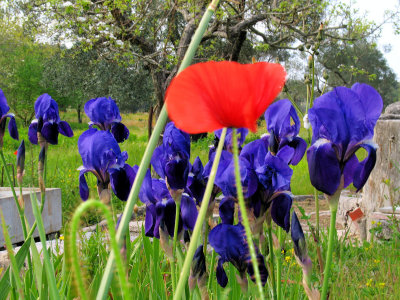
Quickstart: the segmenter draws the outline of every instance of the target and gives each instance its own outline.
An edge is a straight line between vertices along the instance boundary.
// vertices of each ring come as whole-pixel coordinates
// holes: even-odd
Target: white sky
[[[395,35],[394,33],[393,24],[386,24],[382,27],[381,36],[378,40],[378,46],[384,55],[387,61],[389,66],[393,69],[397,76],[397,80],[400,80],[400,35]],[[400,0],[357,0],[359,1],[351,0],[341,0],[347,4],[351,2],[354,7],[355,8],[359,9],[359,13],[362,15],[365,13],[368,20],[374,21],[377,25],[383,22],[385,10],[391,10],[396,7],[400,6]],[[384,47],[386,45],[391,45],[391,51],[385,54]]]

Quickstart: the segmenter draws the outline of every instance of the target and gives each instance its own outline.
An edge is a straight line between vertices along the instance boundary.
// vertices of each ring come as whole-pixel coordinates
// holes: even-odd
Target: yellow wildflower
[[[290,256],[286,256],[285,259],[286,262],[289,263],[291,259],[291,257]]]
[[[378,284],[380,288],[381,286],[381,288],[385,287],[385,283],[383,282],[382,282]]]
[[[368,279],[367,283],[366,284],[367,287],[371,287],[372,283],[372,279]]]

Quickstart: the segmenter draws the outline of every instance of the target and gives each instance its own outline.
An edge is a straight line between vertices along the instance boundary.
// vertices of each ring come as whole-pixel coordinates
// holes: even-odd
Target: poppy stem
[[[260,299],[265,299],[262,285],[261,280],[260,272],[258,267],[258,263],[253,241],[252,239],[252,235],[248,218],[246,206],[244,201],[243,192],[240,175],[239,158],[238,153],[237,132],[236,128],[232,128],[232,136],[233,152],[235,168],[235,178],[237,193],[238,200],[242,218],[243,224],[245,229],[247,242],[250,254],[255,277],[259,292]]]
[[[149,166],[152,155],[158,143],[159,138],[166,123],[168,117],[165,104],[164,104],[149,141],[142,159],[136,176],[129,195],[126,204],[117,233],[117,239],[119,246],[123,242],[134,206],[136,203],[141,186],[146,173]],[[210,21],[211,17],[215,11],[220,0],[213,0],[204,14],[196,31],[193,36],[191,41],[179,68],[178,73],[182,71],[189,66],[192,60],[204,34]],[[113,252],[112,252],[107,262],[96,299],[106,299],[113,275],[113,271],[112,271],[115,259]]]
[[[174,233],[173,241],[172,256],[172,261],[170,265],[171,267],[171,271],[172,283],[173,293],[175,293],[176,285],[176,268],[178,264],[176,262],[176,249],[177,243],[178,227],[179,223],[180,211],[181,198],[182,194],[181,194],[176,198],[180,198],[178,199],[173,199],[175,200],[176,208],[175,216]]]
[[[329,202],[330,206],[331,216],[329,232],[328,248],[326,258],[324,274],[324,278],[321,296],[320,300],[321,299],[327,299],[328,290],[332,260],[332,257],[335,239],[336,231],[336,226],[335,228],[337,211],[338,201],[333,201],[334,203]],[[340,197],[340,192],[339,195]]]
[[[213,189],[216,175],[222,151],[224,143],[227,130],[228,129],[224,128],[221,134],[211,171],[209,177],[206,188],[196,222],[188,249],[186,255],[179,279],[176,291],[174,295],[174,300],[181,300],[182,296],[187,280],[189,273],[190,268],[197,246],[203,226],[207,213],[210,199]]]

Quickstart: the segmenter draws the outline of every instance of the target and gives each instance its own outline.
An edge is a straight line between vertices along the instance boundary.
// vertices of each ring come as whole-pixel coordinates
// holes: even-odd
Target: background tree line
[[[130,1],[80,0],[72,1],[46,0],[1,2],[0,61],[0,82],[10,104],[19,119],[28,124],[33,117],[33,102],[42,92],[49,92],[62,106],[77,109],[77,119],[81,120],[82,105],[89,99],[101,96],[109,96],[117,101],[122,111],[129,112],[148,110],[150,106],[161,107],[165,90],[178,68],[181,60],[208,2],[204,1]],[[375,44],[379,26],[357,17],[351,8],[339,2],[331,3],[319,0],[273,1],[240,0],[221,2],[196,55],[194,62],[225,59],[248,63],[254,57],[258,60],[280,61],[285,65],[290,76],[287,86],[296,101],[303,102],[306,91],[302,76],[307,70],[307,56],[301,50],[318,46],[316,65],[317,74],[316,95],[320,94],[324,87],[328,89],[338,85],[350,86],[357,81],[369,83],[379,91],[387,104],[398,100],[398,83],[395,76]],[[65,41],[74,43],[72,49],[66,49]],[[387,20],[397,15],[392,11]]]

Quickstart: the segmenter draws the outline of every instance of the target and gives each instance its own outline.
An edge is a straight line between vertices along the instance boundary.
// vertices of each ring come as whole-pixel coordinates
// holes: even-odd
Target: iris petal
[[[59,133],[58,128],[58,124],[56,123],[45,122],[41,131],[42,134],[46,141],[51,144],[54,145],[58,144],[58,135]]]
[[[219,205],[219,213],[221,220],[223,224],[228,224],[233,225],[234,217],[234,202],[232,198],[228,197],[224,197],[221,201]]]
[[[9,114],[10,115],[6,115],[10,118],[8,126],[9,133],[12,138],[16,140],[19,140],[19,138],[17,126],[16,121],[14,116]]]
[[[126,163],[123,168],[115,169],[113,168],[109,169],[111,187],[116,196],[122,201],[126,201],[128,197],[136,175],[133,168]]]
[[[376,161],[376,154],[377,146],[373,144],[361,144],[360,147],[364,148],[368,153],[367,157],[361,162],[360,162],[355,171],[354,175],[354,179],[353,183],[357,190],[358,191],[363,187],[367,180],[371,172],[375,165]]]
[[[269,106],[265,113],[265,119],[267,123],[267,128],[270,133],[274,132],[273,133],[281,139],[285,137],[287,138],[291,138],[295,136],[299,133],[300,127],[300,121],[296,112],[290,101],[287,99],[283,99],[278,101],[277,101]]]
[[[281,142],[281,147],[287,145],[295,150],[289,164],[296,165],[300,162],[304,155],[307,148],[307,144],[306,141],[299,137],[295,137],[290,141],[286,140],[286,141]]]
[[[80,170],[79,179],[79,186],[80,196],[82,200],[87,200],[89,196],[89,188],[85,177],[85,173],[86,173],[90,170],[85,169],[81,169],[83,170]]]
[[[37,145],[38,144],[37,129],[37,122],[32,122],[29,127],[28,131],[28,135],[29,141],[33,144]]]
[[[63,135],[68,137],[72,137],[73,136],[73,132],[68,122],[64,121],[60,121],[59,124],[59,132]]]
[[[197,210],[196,205],[193,199],[187,196],[183,195],[181,201],[181,215],[184,229],[189,230],[193,230],[196,222],[198,213]]]
[[[279,193],[272,201],[271,212],[271,216],[275,223],[281,227],[287,232],[289,231],[290,225],[290,211],[292,204],[292,199],[288,194],[284,193]]]
[[[165,178],[165,174],[164,167],[166,163],[166,156],[163,145],[159,146],[154,150],[151,160],[151,163],[155,171],[160,177],[164,179]]]
[[[307,152],[307,156],[309,169],[310,178],[312,185],[321,191],[329,195],[333,195],[336,191],[339,186],[341,177],[341,172],[339,163],[336,152],[334,148],[332,143],[324,140],[319,140],[310,147]]]
[[[129,131],[127,127],[124,124],[120,123],[113,123],[112,127],[111,128],[111,132],[118,143],[120,143],[128,139],[129,135]]]
[[[174,78],[167,90],[165,100],[170,118],[174,121],[177,127],[182,129],[189,133],[211,132],[224,127],[247,128],[255,132],[256,126],[256,121],[278,94],[282,88],[285,80],[286,73],[281,65],[262,62],[253,64],[243,65],[233,62],[217,62],[198,63],[187,68]]]
[[[218,284],[222,287],[225,288],[228,282],[228,278],[225,271],[223,266],[224,260],[221,258],[219,258],[218,263],[216,270],[216,275]]]
[[[149,237],[154,237],[154,229],[156,218],[156,209],[154,204],[150,204],[146,206],[145,226],[145,235]]]

